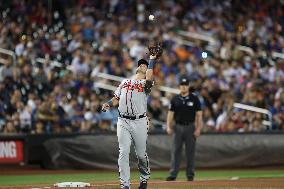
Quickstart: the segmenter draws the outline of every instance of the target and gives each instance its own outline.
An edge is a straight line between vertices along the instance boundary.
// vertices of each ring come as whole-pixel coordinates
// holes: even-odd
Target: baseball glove
[[[156,56],[156,60],[157,58],[158,60],[159,56],[160,58],[163,52],[163,50],[160,44],[160,43],[155,44],[157,45],[153,45],[148,47],[150,54],[151,55]]]

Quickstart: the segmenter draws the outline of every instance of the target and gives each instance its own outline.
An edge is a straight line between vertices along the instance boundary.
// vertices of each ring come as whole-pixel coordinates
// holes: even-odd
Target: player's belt
[[[145,113],[141,115],[134,116],[128,115],[124,115],[119,113],[119,116],[122,118],[124,118],[132,120],[140,119],[146,117],[146,113]]]

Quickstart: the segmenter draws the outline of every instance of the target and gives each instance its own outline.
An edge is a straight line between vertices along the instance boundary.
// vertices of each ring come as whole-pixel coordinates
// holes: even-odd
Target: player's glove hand
[[[163,52],[163,50],[160,43],[156,43],[158,44],[150,46],[148,48],[151,56],[155,56],[157,60],[158,59],[161,57],[161,56]]]

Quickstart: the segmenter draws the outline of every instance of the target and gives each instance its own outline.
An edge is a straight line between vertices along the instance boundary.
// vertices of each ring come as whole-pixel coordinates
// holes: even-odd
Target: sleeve
[[[124,83],[124,79],[117,88],[114,93],[114,97],[118,100],[120,99],[121,91]]]
[[[175,112],[176,110],[176,108],[175,97],[173,98],[172,99],[169,105],[169,110]]]
[[[196,95],[195,98],[196,99],[195,102],[196,100],[195,107],[196,111],[201,111],[202,109],[201,108],[201,104],[199,99]]]

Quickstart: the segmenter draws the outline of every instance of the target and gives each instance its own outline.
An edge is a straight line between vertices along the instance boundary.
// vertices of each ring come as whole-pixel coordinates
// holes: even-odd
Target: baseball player
[[[146,151],[146,142],[148,134],[148,119],[146,115],[147,107],[147,98],[151,90],[153,82],[153,67],[158,56],[151,53],[149,63],[146,60],[142,59],[138,61],[138,66],[135,77],[134,79],[124,79],[116,90],[113,98],[103,105],[101,110],[105,111],[114,106],[118,106],[119,116],[117,126],[117,134],[119,145],[119,156],[118,160],[121,188],[126,189],[130,189],[130,175],[129,156],[131,143],[133,142],[138,160],[138,168],[140,172],[140,184],[139,189],[147,189],[147,182],[150,176],[149,160]]]

